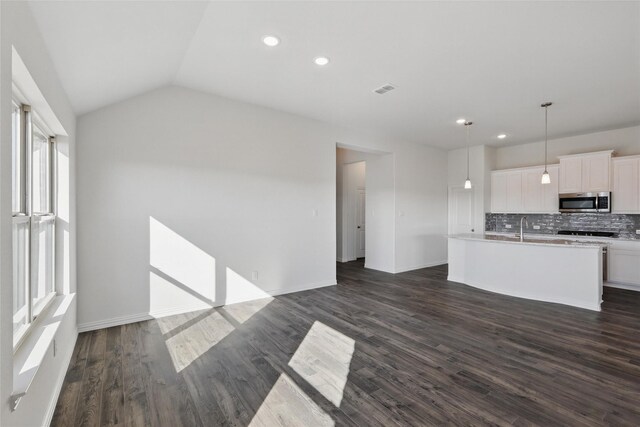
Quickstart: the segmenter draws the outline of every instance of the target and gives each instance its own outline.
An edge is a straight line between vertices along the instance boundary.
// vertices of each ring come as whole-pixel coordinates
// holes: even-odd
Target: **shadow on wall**
[[[175,313],[176,307],[181,307],[183,312],[205,309],[226,304],[270,297],[269,294],[230,268],[216,263],[216,259],[153,217],[149,217],[149,239],[150,243],[149,254],[150,267],[149,274],[149,314],[155,317]]]

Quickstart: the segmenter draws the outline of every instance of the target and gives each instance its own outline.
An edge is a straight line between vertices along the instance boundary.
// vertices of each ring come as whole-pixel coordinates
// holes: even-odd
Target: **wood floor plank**
[[[83,378],[87,362],[91,340],[91,333],[83,333],[78,335],[75,348],[65,378],[65,385],[61,391],[54,414],[52,425],[73,425],[83,383]]]
[[[135,323],[122,326],[123,363],[123,403],[124,425],[128,427],[141,427],[151,425],[151,420],[150,411],[147,400],[146,391],[143,383],[142,372],[139,349],[139,333],[140,323]]]
[[[107,329],[102,329],[91,332],[91,339],[87,362],[77,410],[74,425],[83,427],[100,426],[100,416],[103,402],[102,395],[105,373],[105,357],[107,342]]]
[[[86,425],[165,426],[332,425],[349,426],[460,425],[569,426],[640,425],[640,292],[606,288],[602,313],[558,305],[507,297],[447,281],[446,265],[393,275],[365,269],[361,261],[338,264],[338,286],[279,296],[271,300],[184,314],[79,335],[53,419],[52,426]]]
[[[124,395],[123,372],[123,362],[122,327],[118,326],[107,329],[106,348],[105,380],[102,393],[101,426],[115,426],[124,424]]]

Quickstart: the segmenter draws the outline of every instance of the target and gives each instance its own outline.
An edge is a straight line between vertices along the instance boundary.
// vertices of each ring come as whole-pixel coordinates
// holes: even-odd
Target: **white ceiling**
[[[554,101],[549,113],[550,138],[626,126],[640,123],[640,2],[187,2],[46,1],[30,3],[59,75],[78,115],[163,85],[176,84],[383,135],[448,148],[464,146],[464,130],[454,122],[460,116],[474,121],[471,144],[512,144],[539,140],[544,136],[542,101]],[[277,48],[268,48],[260,42],[264,34],[278,35],[282,42]],[[398,88],[382,96],[371,91],[388,82]],[[328,66],[319,69],[312,58],[324,54],[332,60]],[[502,142],[494,137],[503,131],[510,136]]]

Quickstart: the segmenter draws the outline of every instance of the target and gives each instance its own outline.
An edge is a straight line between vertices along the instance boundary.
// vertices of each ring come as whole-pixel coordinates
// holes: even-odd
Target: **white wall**
[[[83,143],[78,152],[79,235],[79,322],[82,327],[98,327],[104,322],[131,320],[148,314],[159,315],[257,298],[262,296],[335,284],[335,135],[313,121],[177,87],[167,87],[81,117],[78,126],[78,134]]]
[[[394,152],[385,154],[379,151],[366,153],[353,150],[339,150],[338,159],[341,164],[366,160],[367,216],[366,252],[365,267],[395,273],[446,263],[447,205],[447,153],[441,150],[414,144],[397,144],[393,147],[376,145],[377,150],[386,149]]]
[[[366,187],[367,188],[366,209],[365,213],[367,226],[365,245],[365,267],[377,270],[394,273],[396,271],[395,250],[396,235],[395,230],[395,166],[393,153],[369,157],[367,164]]]
[[[80,117],[77,136],[83,141],[78,150],[79,245],[79,324],[84,329],[137,320],[146,316],[166,314],[335,283],[336,239],[336,143],[372,150],[395,152],[377,156],[366,167],[379,173],[366,174],[368,191],[381,197],[368,197],[367,217],[370,224],[380,220],[379,235],[367,234],[367,266],[394,273],[397,266],[442,262],[446,248],[443,238],[437,239],[432,235],[446,233],[446,184],[444,179],[423,184],[430,175],[446,176],[446,152],[372,137],[296,116],[177,87],[160,89]],[[408,242],[410,233],[420,234],[407,254],[397,254],[396,233],[398,229]],[[395,193],[403,189],[397,199],[406,201],[404,224],[395,225]]]
[[[548,147],[549,164],[558,163],[558,156],[613,149],[616,151],[615,156],[622,156],[640,154],[640,126],[629,127],[588,134],[549,140]],[[506,169],[518,167],[542,165],[544,161],[544,141],[527,144],[508,146],[496,148],[496,169]]]
[[[75,203],[74,188],[75,146],[75,117],[57,76],[41,37],[26,2],[0,2],[0,208],[0,278],[3,285],[0,290],[0,424],[8,426],[37,426],[45,424],[51,416],[77,335],[75,301],[59,319],[60,323],[56,338],[58,352],[55,357],[50,347],[26,396],[22,398],[16,411],[11,413],[8,402],[13,388],[12,315],[12,286],[11,191],[11,141],[12,45],[16,49],[42,94],[69,136],[61,139],[57,148],[67,156],[64,164],[60,165],[58,210],[63,214],[57,224],[59,232],[55,240],[58,253],[56,289],[72,293],[76,290],[75,273]]]
[[[395,214],[396,218],[395,237],[395,272],[399,272],[446,263],[447,255],[446,243],[447,225],[447,153],[441,150],[419,145],[411,145],[395,152]]]

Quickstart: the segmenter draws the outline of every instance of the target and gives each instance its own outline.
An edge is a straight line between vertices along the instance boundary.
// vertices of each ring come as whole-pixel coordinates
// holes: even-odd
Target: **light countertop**
[[[456,239],[467,240],[486,241],[506,243],[510,244],[546,246],[569,246],[579,248],[601,248],[609,245],[606,241],[602,241],[572,240],[560,238],[542,238],[536,235],[525,235],[524,241],[521,242],[519,237],[503,234],[459,234],[455,235],[450,235],[447,237]]]

